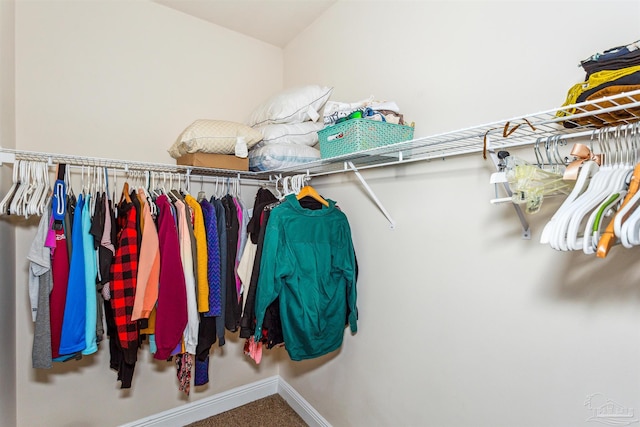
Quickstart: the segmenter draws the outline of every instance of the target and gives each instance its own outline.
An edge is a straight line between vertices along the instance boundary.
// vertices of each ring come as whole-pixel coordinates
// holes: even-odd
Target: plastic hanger
[[[29,186],[29,177],[31,165],[31,161],[26,161],[20,163],[19,178],[19,185],[9,207],[9,213],[16,215],[22,215],[22,205],[23,197]]]
[[[628,201],[619,211],[614,220],[614,233],[619,238],[622,245],[627,248],[640,244],[640,210],[637,205],[640,201],[640,191],[636,188],[639,186],[638,181],[640,181],[640,164],[638,164],[634,170],[634,175],[629,186],[629,193],[635,191]],[[635,159],[637,162],[637,156],[638,140],[640,128],[640,124],[636,123],[632,130],[631,137],[631,144],[634,150]],[[635,171],[638,170],[637,177]]]
[[[305,197],[311,197],[319,202],[325,206],[329,206],[329,202],[319,195],[319,194],[312,186],[308,185],[305,185],[300,191],[297,195],[296,198],[299,200]]]
[[[17,189],[19,185],[19,174],[20,166],[23,161],[21,160],[16,160],[13,166],[12,181],[12,185],[7,193],[0,203],[0,214],[9,214],[9,206],[12,199],[15,195]]]
[[[129,192],[129,185],[128,181],[125,181],[123,185],[122,193],[121,196],[120,201],[121,203],[124,199],[127,203],[132,203]]]
[[[25,215],[38,215],[41,201],[43,198],[43,194],[46,194],[46,188],[45,177],[47,174],[47,164],[43,162],[37,162],[33,170],[33,177],[35,186],[34,191],[26,207]]]
[[[48,164],[43,162],[41,165],[42,169],[41,168],[42,188],[42,192],[39,199],[36,204],[35,215],[43,215],[47,209],[49,198],[51,197],[51,193]]]
[[[636,164],[633,170],[626,194],[618,211],[610,222],[605,230],[597,241],[596,256],[600,258],[604,258],[620,237],[623,223],[629,216],[634,206],[640,198],[638,191],[640,187],[640,164]],[[631,164],[637,163],[637,149],[635,141],[632,136],[634,132],[629,133],[626,127],[624,138],[627,145],[627,151]]]
[[[197,201],[200,202],[206,199],[206,191],[205,193],[203,186],[204,182],[204,178],[201,174],[200,178],[201,178],[200,182],[201,186],[200,185],[200,190],[197,194]]]
[[[567,195],[572,190],[574,183],[570,182],[564,180],[562,174],[546,170],[517,157],[511,156],[505,157],[505,175],[512,193],[512,203],[525,204],[527,213],[531,214],[538,212],[545,196],[561,194]]]
[[[33,162],[32,167],[30,171],[29,184],[29,188],[26,196],[23,201],[23,215],[27,218],[30,216],[35,209],[34,203],[39,201],[40,193],[41,192],[40,177],[41,162]]]
[[[562,239],[563,233],[566,235],[566,227],[573,209],[575,201],[587,191],[590,187],[592,178],[596,177],[600,169],[600,165],[594,160],[583,160],[578,170],[574,185],[572,190],[558,209],[542,230],[540,241],[543,244],[548,244],[555,249],[561,250],[560,244]],[[592,143],[597,131],[594,131],[591,136]],[[541,154],[536,154],[537,158],[541,158]],[[590,152],[594,151],[591,147]],[[588,157],[593,159],[594,157]]]
[[[41,162],[35,162],[30,162],[28,174],[28,186],[23,194],[21,203],[20,204],[20,213],[26,218],[33,214],[31,213],[34,197],[39,197],[40,177]]]
[[[624,148],[622,142],[623,136],[617,128],[613,137],[607,133],[608,137],[607,146],[611,142],[609,137],[613,138],[616,148],[613,153],[609,148],[609,156],[614,158],[615,172],[608,186],[604,191],[609,193],[606,199],[597,206],[591,214],[584,229],[583,251],[587,254],[595,253],[597,249],[600,237],[600,231],[602,228],[602,222],[609,213],[617,209],[621,201],[625,198],[631,177],[633,173],[632,165],[629,155],[629,150]]]
[[[173,173],[169,173],[170,181],[170,187],[169,196],[171,197],[174,202],[178,200],[184,201],[184,198],[178,188],[180,187],[181,183],[179,176],[181,175],[177,174],[176,184],[174,184],[174,175]]]
[[[566,250],[584,250],[585,245],[584,238],[588,238],[591,232],[589,225],[593,223],[594,217],[602,204],[613,194],[621,192],[625,187],[625,179],[630,169],[629,165],[626,165],[617,157],[620,153],[612,151],[610,146],[609,133],[605,131],[604,140],[602,146],[605,150],[605,157],[609,158],[608,164],[605,168],[601,168],[598,174],[602,177],[595,186],[592,181],[593,192],[588,191],[584,193],[582,198],[577,201],[576,205],[566,229]]]
[[[281,179],[282,181],[282,175],[276,175],[274,179],[274,188],[276,193],[275,195],[277,199],[281,200],[284,196],[280,189]]]
[[[573,189],[542,230],[540,242],[544,244],[549,244],[555,249],[560,249],[556,241],[556,236],[559,232],[555,231],[562,226],[563,222],[568,219],[571,211],[573,202],[588,189],[590,183],[592,178],[597,175],[600,167],[595,161],[590,160],[583,163],[581,167]]]
[[[581,239],[578,235],[579,230],[584,230],[584,227],[579,227],[583,222],[586,215],[607,196],[602,194],[613,174],[613,166],[609,160],[608,156],[604,154],[605,161],[596,174],[592,177],[586,190],[569,205],[567,210],[563,212],[562,216],[555,229],[551,240],[551,244],[555,249],[564,251],[582,249],[582,243]],[[598,130],[597,137],[601,152],[603,148],[601,140],[601,134]]]

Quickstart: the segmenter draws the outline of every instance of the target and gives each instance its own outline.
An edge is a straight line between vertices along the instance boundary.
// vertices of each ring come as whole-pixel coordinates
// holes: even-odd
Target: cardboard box
[[[230,170],[245,171],[249,171],[249,162],[248,158],[240,158],[233,155],[214,154],[202,153],[189,153],[177,159],[177,164],[180,165],[212,168]]]

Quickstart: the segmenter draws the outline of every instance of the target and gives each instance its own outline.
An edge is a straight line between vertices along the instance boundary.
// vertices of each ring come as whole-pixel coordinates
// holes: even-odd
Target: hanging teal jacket
[[[266,229],[256,295],[256,341],[261,338],[263,321],[267,307],[278,297],[285,346],[292,360],[302,360],[318,357],[338,349],[342,344],[346,321],[350,326],[352,333],[357,332],[356,284],[355,257],[349,224],[345,214],[335,207],[335,202],[328,199],[329,205],[317,210],[304,209],[294,195],[288,195],[270,214]]]

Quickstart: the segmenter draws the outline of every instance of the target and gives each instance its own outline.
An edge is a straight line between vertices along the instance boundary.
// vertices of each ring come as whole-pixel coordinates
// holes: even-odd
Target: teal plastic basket
[[[396,143],[413,139],[414,128],[410,126],[401,125],[366,119],[351,119],[341,123],[326,127],[318,132],[321,158],[329,158],[361,151]]]

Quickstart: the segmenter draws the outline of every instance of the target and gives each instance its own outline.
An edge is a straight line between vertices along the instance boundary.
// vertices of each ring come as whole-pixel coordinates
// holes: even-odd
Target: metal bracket
[[[5,163],[14,164],[16,159],[16,158],[15,154],[6,152],[0,152],[0,165],[4,164]]]
[[[389,221],[391,230],[395,228],[395,221],[391,217],[371,188],[367,183],[351,160],[346,163],[360,181],[363,186],[367,191],[369,195],[386,218]]]
[[[530,227],[521,208],[519,204],[512,203],[521,223],[523,231],[522,234],[522,238],[527,240],[531,239]],[[493,149],[489,149],[488,152],[497,170],[501,172],[502,170],[501,161]],[[502,182],[505,191],[510,199],[513,193],[509,187],[508,182]]]

